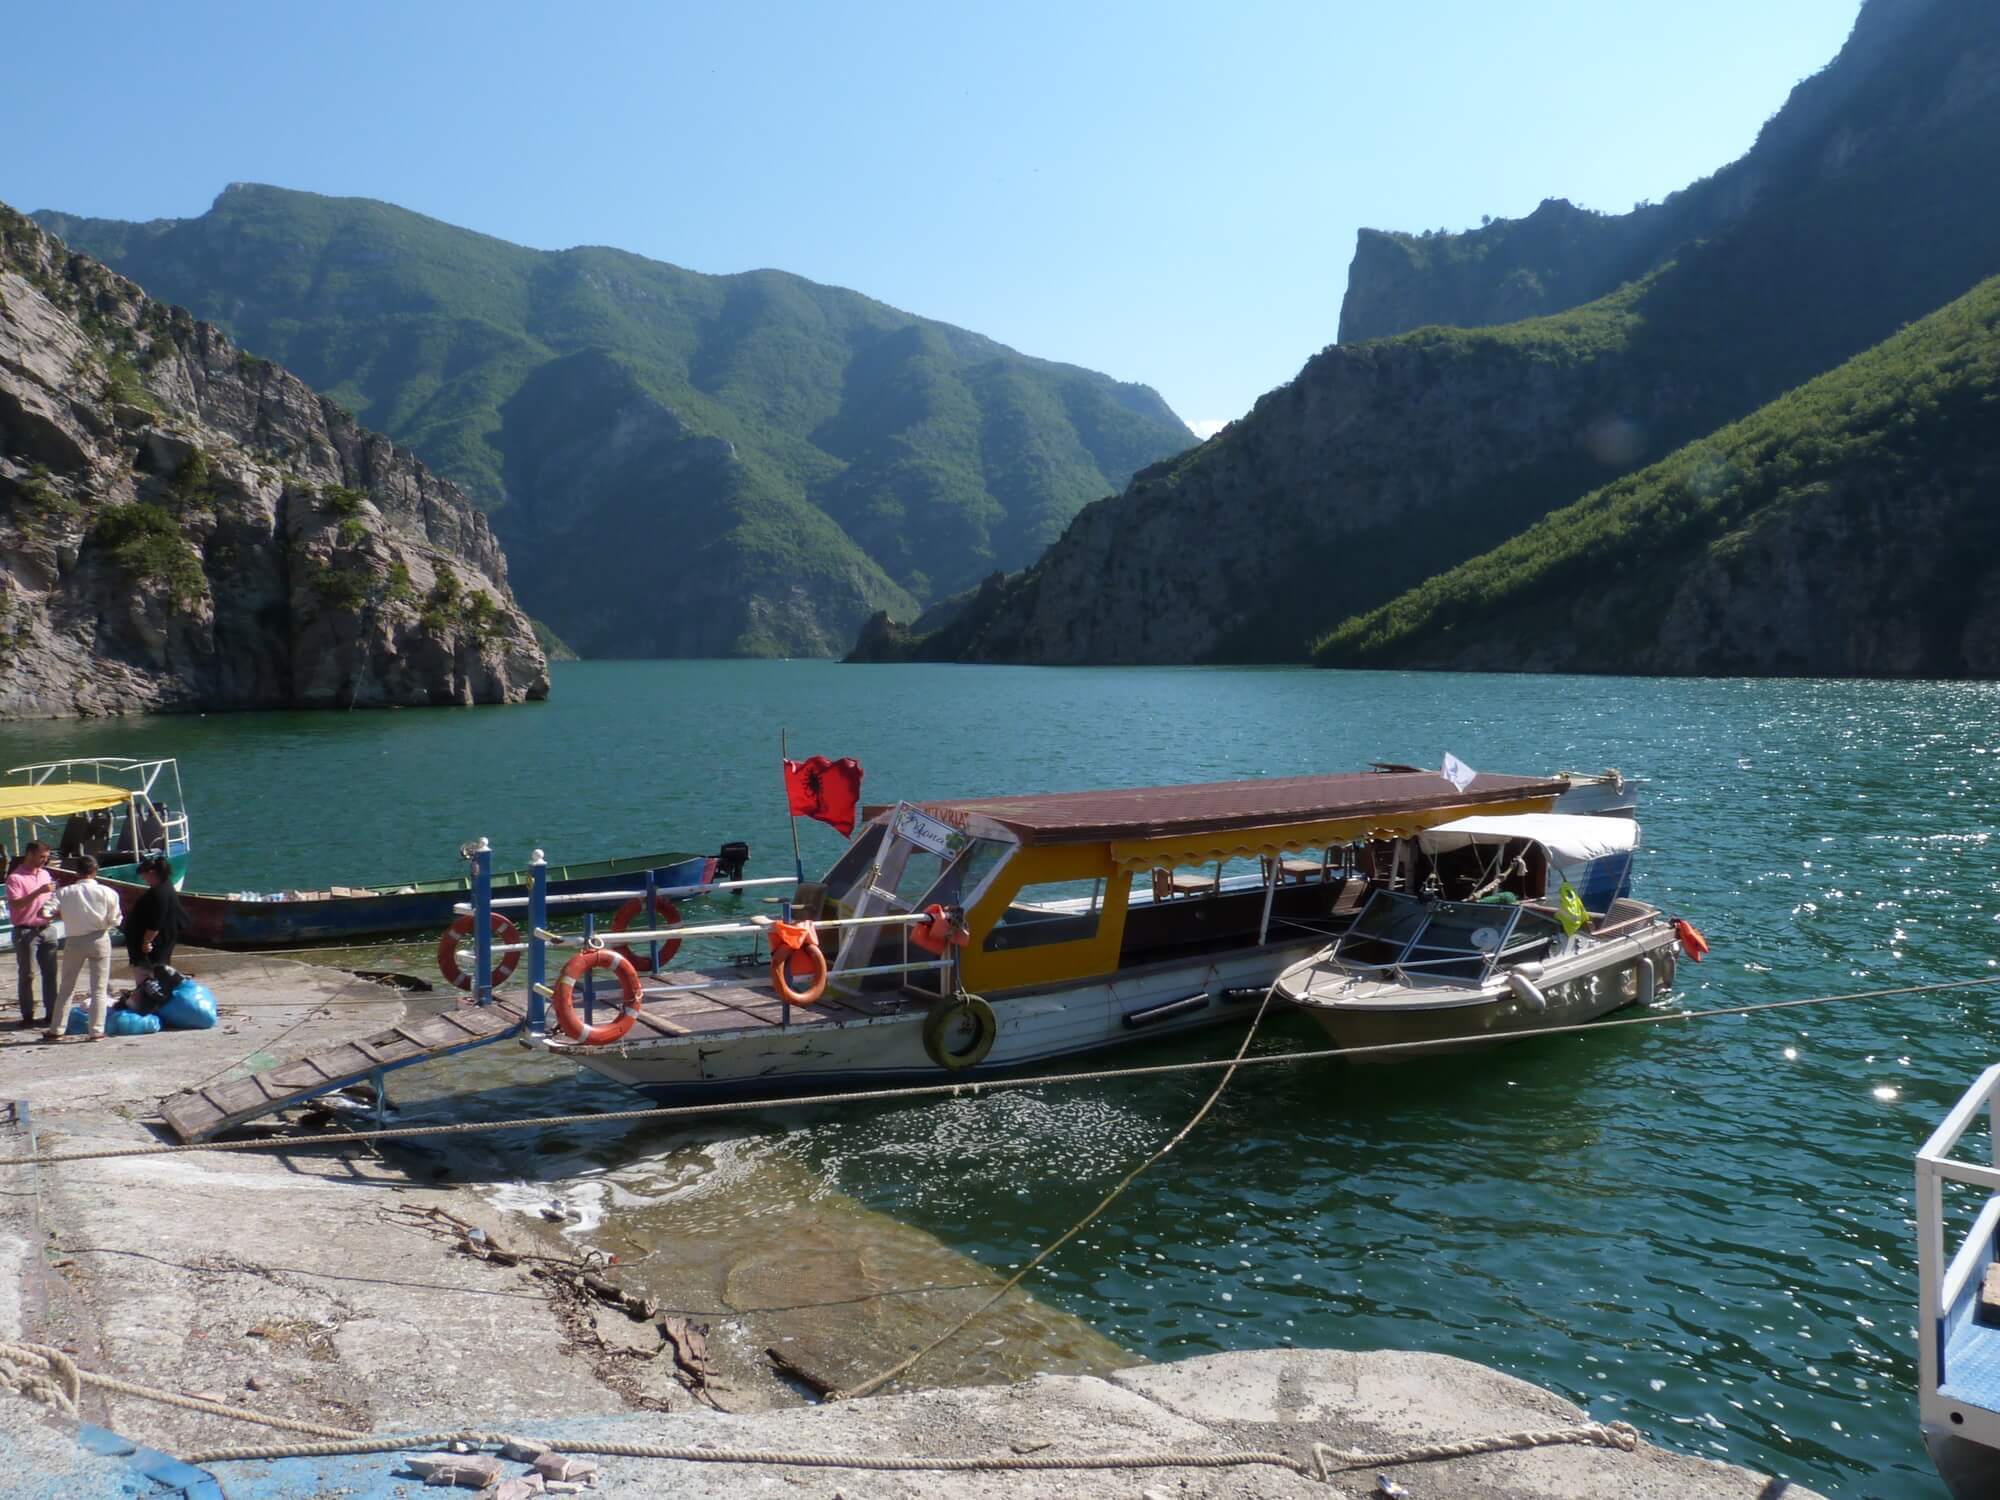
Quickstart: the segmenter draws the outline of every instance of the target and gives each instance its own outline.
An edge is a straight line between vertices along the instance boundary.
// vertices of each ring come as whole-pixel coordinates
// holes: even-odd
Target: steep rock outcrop
[[[547,694],[546,663],[506,584],[506,565],[485,518],[455,488],[278,367],[244,354],[212,327],[161,303],[0,204],[0,650],[0,718],[244,708],[494,703]]]
[[[1505,544],[1330,632],[1316,656],[1326,666],[1635,672],[1682,675],[2000,676],[2000,324],[2000,276],[1874,348],[1724,429],[1555,513]]]
[[[1489,330],[1428,327],[1392,338],[1327,348],[1244,418],[1193,452],[1141,472],[1123,495],[1090,506],[951,651],[961,659],[1054,663],[1302,660],[1312,637],[1493,546],[1558,507],[1739,418],[1939,308],[2000,268],[2000,197],[1968,188],[2000,177],[2000,8],[1966,6],[1951,11],[1961,41],[1943,94],[1908,98],[1908,109],[1851,122],[1871,143],[1842,169],[1764,191],[1733,225],[1610,295],[1564,313]],[[1914,55],[1892,43],[1862,51],[1882,76],[1850,81],[1849,98],[1876,100],[1889,83],[1925,77],[1933,39],[1922,28],[1897,32]],[[911,640],[895,648],[921,655],[934,648]]]
[[[1499,219],[1460,234],[1421,234],[1363,229],[1358,237],[1338,326],[1342,344],[1392,335],[1434,323],[1477,328],[1579,307],[1662,265],[1688,242],[1721,232],[1774,199],[1879,166],[1903,153],[1912,137],[1979,113],[1994,88],[1992,8],[1946,0],[1865,0],[1849,39],[1827,68],[1798,84],[1743,157],[1665,200],[1618,215],[1595,213],[1552,198],[1521,220]]]

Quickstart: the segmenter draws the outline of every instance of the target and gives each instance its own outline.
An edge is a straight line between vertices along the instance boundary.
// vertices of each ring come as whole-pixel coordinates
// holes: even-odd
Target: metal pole
[[[656,904],[656,883],[654,871],[649,868],[645,874],[643,910],[646,916],[646,926],[658,927],[658,914]],[[655,938],[649,943],[652,972],[659,973],[661,961],[659,940]]]
[[[478,1005],[491,1001],[492,952],[491,916],[492,912],[491,850],[489,842],[483,836],[475,846],[472,857],[474,867],[475,947],[476,971],[472,992]]]
[[[796,815],[790,812],[790,791],[789,774],[785,776],[788,812],[788,822],[795,859],[795,870],[797,881],[804,882],[803,866],[797,830]],[[789,767],[789,758],[787,729],[781,726],[781,767]],[[787,920],[792,915],[788,902],[785,909]]]
[[[596,970],[593,968],[585,971],[584,979],[585,1001],[584,1014],[586,1026],[594,1025],[595,976]],[[586,913],[583,945],[587,948],[595,934],[595,913]]]
[[[1271,857],[1258,939],[1259,946],[1266,944],[1272,914],[1275,892],[1277,885],[1283,874],[1284,849],[1280,848]]]
[[[530,998],[528,1018],[529,1030],[533,1035],[545,1032],[545,1001],[540,991],[546,980],[546,944],[540,935],[547,927],[547,861],[543,850],[537,848],[533,853],[530,870],[531,877],[528,913],[530,928],[529,972]]]

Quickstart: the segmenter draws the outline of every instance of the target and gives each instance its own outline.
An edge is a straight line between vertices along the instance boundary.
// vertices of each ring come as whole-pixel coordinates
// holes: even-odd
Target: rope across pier
[[[1408,1055],[1439,1048],[1465,1046],[1467,1038],[1441,1039],[1322,1049],[1177,1063],[869,1090],[849,1090],[783,1098],[446,1123],[266,1139],[136,1146],[0,1157],[0,1167],[53,1165],[70,1162],[232,1151],[277,1151],[534,1128],[696,1118],[781,1108],[978,1095],[991,1091],[1135,1079],[1356,1058],[1385,1053]],[[1510,1041],[1747,1015],[1846,1002],[1892,998],[2000,985],[2000,975],[1714,1008],[1651,1013],[1543,1028]]]

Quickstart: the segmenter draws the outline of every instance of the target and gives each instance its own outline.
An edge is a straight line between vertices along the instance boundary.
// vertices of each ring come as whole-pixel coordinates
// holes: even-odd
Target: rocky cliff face
[[[1950,7],[1951,55],[1941,62],[1932,30],[1906,27],[1861,52],[1875,71],[1842,77],[1843,92],[1799,137],[1852,142],[1842,170],[1800,145],[1815,166],[1796,180],[1769,179],[1726,230],[1682,248],[1660,268],[1581,308],[1505,327],[1470,331],[1442,326],[1325,350],[1243,419],[1193,452],[1141,471],[1125,493],[1084,509],[1054,547],[986,604],[922,640],[873,629],[870,653],[1065,664],[1303,659],[1312,637],[1491,547],[1560,506],[1730,423],[1948,303],[2000,268],[2000,198],[1971,187],[2000,177],[2000,8]],[[1878,0],[1863,14],[1868,26],[1885,14]]]
[[[1392,335],[1432,324],[1472,327],[1502,324],[1580,306],[1665,263],[1684,244],[1726,229],[1769,200],[1882,164],[1903,149],[1909,135],[1975,109],[1991,86],[1992,8],[1940,0],[1865,0],[1847,44],[1827,67],[1797,86],[1745,156],[1660,203],[1617,215],[1595,213],[1552,198],[1522,220],[1501,219],[1466,233],[1417,235],[1364,228],[1359,234],[1340,316],[1339,339],[1345,343]]]
[[[0,204],[0,651],[0,718],[212,709],[497,703],[547,695],[546,662],[507,586],[506,566],[485,519],[456,488],[278,367],[244,354],[214,329],[66,248],[24,217]]]

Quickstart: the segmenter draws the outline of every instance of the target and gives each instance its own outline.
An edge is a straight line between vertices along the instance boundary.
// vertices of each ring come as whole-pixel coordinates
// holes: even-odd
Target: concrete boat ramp
[[[410,1164],[366,1150],[318,1148],[304,1135],[283,1149],[0,1166],[0,1340],[61,1348],[77,1367],[178,1397],[359,1433],[498,1432],[574,1445],[636,1444],[790,1454],[795,1461],[751,1465],[600,1455],[596,1492],[611,1496],[1218,1497],[1380,1495],[1376,1468],[1313,1475],[1241,1458],[1269,1451],[1310,1470],[1314,1445],[1392,1456],[1497,1434],[1575,1434],[1587,1421],[1576,1406],[1524,1382],[1451,1358],[1409,1353],[1267,1350],[1140,1367],[1071,1318],[1017,1295],[973,1339],[1002,1339],[1003,1378],[1056,1363],[1061,1371],[1011,1383],[924,1389],[818,1406],[762,1356],[766,1345],[820,1351],[859,1338],[838,1378],[887,1363],[945,1327],[995,1283],[989,1273],[908,1227],[877,1224],[937,1283],[939,1296],[898,1298],[894,1322],[832,1323],[810,1309],[727,1312],[710,1324],[700,1380],[676,1366],[696,1332],[655,1303],[714,1307],[727,1277],[663,1256],[672,1278],[623,1311],[587,1294],[576,1243],[538,1220],[500,1213],[476,1185],[414,1180]],[[336,971],[262,958],[207,956],[188,960],[222,1000],[216,1029],[44,1047],[20,1030],[0,1033],[0,1157],[143,1145],[173,1137],[156,1123],[162,1100],[405,1028],[424,1038],[425,1000]],[[316,1438],[85,1384],[71,1418],[19,1391],[21,1367],[0,1353],[0,1494],[75,1500],[114,1495],[205,1500],[407,1497],[424,1492],[408,1451],[233,1461],[200,1456],[240,1446],[293,1447]],[[1405,1463],[1382,1470],[1415,1500],[1562,1496],[1675,1500],[1812,1500],[1808,1490],[1663,1449],[1545,1442],[1504,1451]],[[847,1456],[1000,1460],[1000,1467],[852,1469],[802,1462]],[[1074,1457],[1164,1454],[1186,1467],[1020,1468]],[[849,1222],[816,1202],[810,1233],[824,1251]],[[776,1220],[765,1231],[778,1242],[809,1227]],[[502,1477],[525,1476],[525,1462],[502,1459]],[[502,1239],[505,1259],[479,1250]]]

